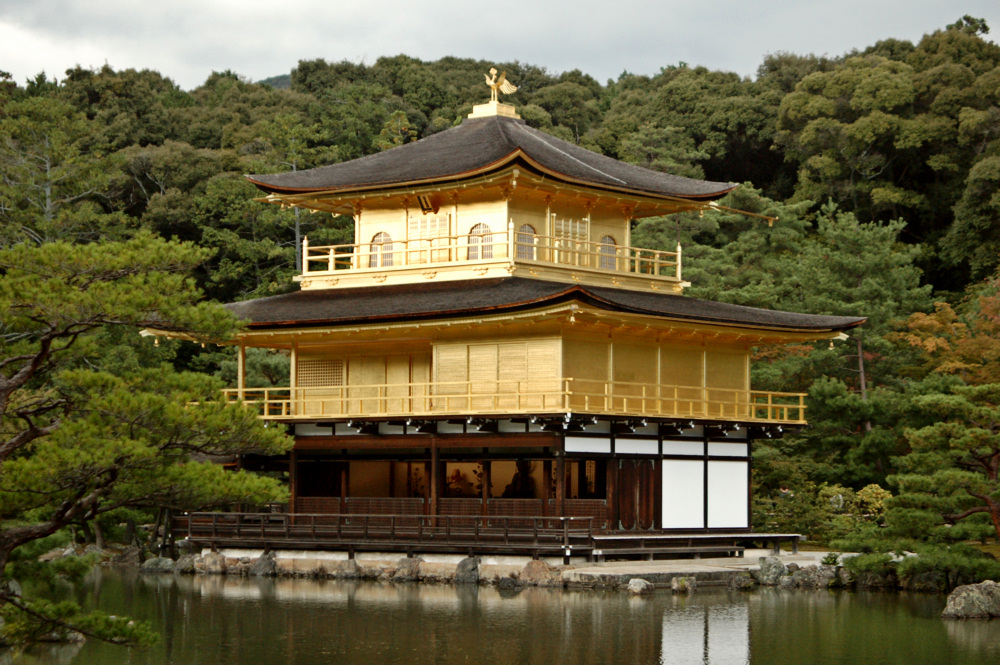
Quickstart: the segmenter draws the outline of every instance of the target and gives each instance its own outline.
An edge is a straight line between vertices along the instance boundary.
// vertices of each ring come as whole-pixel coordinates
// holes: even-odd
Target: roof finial
[[[517,91],[518,87],[507,81],[505,71],[498,75],[495,67],[489,70],[489,74],[484,75],[487,84],[491,90],[491,100],[487,103],[473,106],[473,112],[468,115],[469,118],[476,118],[500,116],[516,119],[521,119],[513,105],[498,101],[498,93],[511,94]]]
[[[491,102],[498,102],[498,91],[504,94],[511,94],[517,91],[518,88],[506,80],[506,71],[502,72],[497,79],[497,68],[490,68],[490,75],[484,75],[486,79],[486,84],[491,88]]]

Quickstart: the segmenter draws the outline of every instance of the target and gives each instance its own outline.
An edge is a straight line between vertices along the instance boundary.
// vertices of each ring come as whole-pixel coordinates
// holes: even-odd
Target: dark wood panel
[[[652,529],[654,518],[655,467],[652,460],[638,460],[637,464],[636,483],[636,502],[637,506],[636,527],[642,530]]]
[[[636,527],[637,515],[637,494],[636,490],[637,476],[636,461],[631,459],[621,459],[619,463],[619,477],[618,508],[620,528],[626,530],[631,530]]]

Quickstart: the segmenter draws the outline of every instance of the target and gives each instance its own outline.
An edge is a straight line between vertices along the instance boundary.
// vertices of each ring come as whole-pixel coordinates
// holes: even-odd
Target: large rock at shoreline
[[[825,565],[802,567],[792,573],[791,577],[793,586],[803,588],[828,588],[838,585],[837,570],[835,566]]]
[[[418,557],[406,557],[401,559],[397,562],[396,567],[391,579],[400,582],[412,582],[420,580],[420,565],[424,560]]]
[[[226,557],[217,552],[212,552],[198,558],[195,563],[195,567],[197,572],[205,574],[223,574],[227,573]]]
[[[677,576],[672,578],[671,579],[671,591],[675,594],[685,593],[689,594],[694,592],[697,587],[697,582],[695,577],[683,576]]]
[[[758,582],[750,573],[738,573],[740,574],[731,575],[727,581],[727,590],[748,591],[758,587]]]
[[[864,589],[893,589],[899,586],[898,578],[894,569],[887,568],[880,571],[864,571],[858,572],[855,576],[855,584],[857,588]]]
[[[788,571],[786,567],[777,556],[769,556],[759,558],[759,570],[751,571],[751,573],[761,586],[778,586],[782,578],[788,575]]]
[[[458,563],[454,578],[454,584],[479,584],[479,559],[475,557],[468,557],[463,559]]]
[[[261,576],[269,577],[277,575],[277,567],[274,554],[269,552],[261,555],[248,566],[247,573],[250,576]]]
[[[651,594],[655,591],[655,587],[652,583],[640,578],[633,578],[628,581],[627,590],[628,594],[633,595],[644,595]]]
[[[194,574],[196,572],[196,562],[200,557],[196,554],[186,554],[188,555],[181,556],[175,563],[173,570],[175,574]]]
[[[546,562],[539,560],[530,560],[520,572],[518,576],[518,580],[522,585],[531,586],[541,586],[545,587],[558,586],[562,586],[562,582],[561,571],[548,565]]]
[[[1000,584],[988,580],[981,583],[962,586],[955,589],[948,597],[946,607],[942,613],[942,617],[954,619],[977,619],[1000,618]]]
[[[142,565],[142,554],[140,548],[135,545],[128,545],[123,548],[110,559],[110,563],[118,565],[137,566]]]
[[[174,560],[164,557],[155,557],[143,562],[140,568],[140,572],[147,573],[168,573],[173,572],[175,565]]]

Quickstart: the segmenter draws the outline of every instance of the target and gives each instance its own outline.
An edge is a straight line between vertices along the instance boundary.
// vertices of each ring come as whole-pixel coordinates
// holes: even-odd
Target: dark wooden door
[[[652,528],[654,519],[655,466],[652,460],[623,459],[618,461],[619,469],[618,510],[621,530],[647,530]]]

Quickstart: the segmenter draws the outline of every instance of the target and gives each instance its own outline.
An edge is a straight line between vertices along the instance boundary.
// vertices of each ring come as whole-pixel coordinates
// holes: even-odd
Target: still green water
[[[97,570],[77,599],[86,605],[151,621],[162,635],[156,647],[140,651],[96,643],[53,648],[17,657],[0,655],[0,665],[161,665],[239,665],[314,664],[374,665],[383,663],[452,665],[462,663],[558,665],[640,663],[736,665],[849,664],[1000,664],[1000,622],[946,622],[938,618],[945,601],[941,596],[899,594],[760,590],[746,594],[704,589],[689,597],[660,592],[648,598],[631,598],[620,592],[582,592],[528,589],[515,594],[499,593],[495,588],[349,582],[137,575],[133,572]]]

